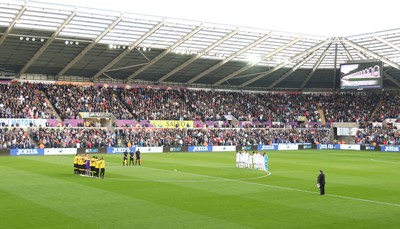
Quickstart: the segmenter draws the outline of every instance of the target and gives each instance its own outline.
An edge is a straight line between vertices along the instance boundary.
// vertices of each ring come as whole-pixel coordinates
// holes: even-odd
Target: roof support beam
[[[157,24],[151,29],[147,32],[141,37],[133,43],[131,45],[130,44],[128,49],[126,49],[121,53],[113,60],[104,67],[92,77],[91,76],[91,81],[93,81],[97,79],[98,77],[106,72],[113,66],[117,63],[132,51],[141,43],[155,32],[162,26],[164,25],[164,22],[160,22]]]
[[[334,63],[333,74],[333,78],[332,85],[334,85],[333,88],[335,88],[336,77],[337,73],[337,58],[338,46],[338,42],[335,41],[335,45],[334,49],[335,47]]]
[[[266,34],[255,41],[251,43],[245,47],[238,51],[232,54],[232,55],[221,61],[217,64],[213,66],[205,71],[199,74],[188,81],[185,83],[190,84],[191,84],[206,75],[214,71],[223,65],[240,55],[245,52],[261,43],[267,39],[271,36],[270,34]]]
[[[350,60],[354,60],[354,58],[353,58],[348,50],[343,43],[344,42],[340,42],[344,49],[346,53],[347,58]]]
[[[169,53],[174,49],[180,45],[184,42],[189,39],[194,35],[203,29],[203,26],[198,26],[194,29],[188,34],[180,39],[168,48],[158,55],[153,59],[145,65],[136,71],[128,77],[127,76],[126,82],[127,82],[136,77],[141,73],[151,66],[153,65]]]
[[[47,48],[55,39],[58,35],[65,27],[75,16],[77,14],[75,10],[63,23],[63,24],[59,26],[59,27],[52,35],[40,48],[34,55],[25,65],[21,70],[20,69],[19,76],[20,76],[25,73],[28,68],[34,63]]]
[[[312,71],[308,74],[304,82],[300,85],[300,89],[303,89],[308,82],[311,78],[319,66],[325,58],[327,54],[327,51],[331,45],[332,44],[329,44],[322,54],[313,67]]]
[[[362,53],[360,52],[355,53],[363,60],[365,60],[369,58]]]
[[[274,87],[289,76],[299,68],[307,62],[316,55],[316,52],[314,52],[312,53],[304,59],[298,63],[282,76],[276,80],[269,86],[266,88],[270,89]]]
[[[316,45],[300,53],[288,60],[281,63],[265,73],[259,75],[247,81],[240,85],[240,87],[243,87],[248,85],[268,75],[285,66],[290,63],[299,59],[306,55],[311,53],[315,51],[328,44],[328,43],[332,43],[332,40],[330,39],[326,39],[328,40],[323,41]]]
[[[194,56],[179,66],[175,68],[171,71],[165,75],[161,77],[158,81],[158,82],[162,82],[171,76],[180,71],[192,63],[196,60],[222,43],[232,37],[236,34],[238,33],[238,29],[231,31],[230,33],[221,38],[221,39],[214,43],[198,54]]]
[[[10,33],[11,31],[14,27],[17,22],[21,17],[24,12],[25,12],[27,8],[26,3],[19,12],[18,14],[11,23],[7,29],[0,38],[0,46],[2,45],[6,38]]]
[[[395,49],[398,51],[400,51],[400,47],[380,37],[376,36],[373,38]]]
[[[243,67],[240,69],[232,73],[218,81],[213,84],[213,86],[217,86],[226,81],[234,77],[247,70],[251,68],[262,61],[271,57],[275,55],[280,52],[296,43],[301,40],[302,37],[298,37],[288,43],[276,49],[264,56],[258,61],[247,65],[248,66]]]
[[[120,16],[105,30],[92,42],[87,46],[71,61],[57,74],[55,78],[56,80],[59,78],[72,67],[88,52],[106,35],[122,20],[122,16]]]
[[[369,55],[376,59],[378,59],[385,63],[386,64],[399,70],[400,70],[400,65],[386,58],[359,45],[345,38],[342,38],[343,42],[356,49],[361,52],[367,53]],[[400,87],[400,82],[393,78],[389,75],[385,74],[385,76],[399,87]]]

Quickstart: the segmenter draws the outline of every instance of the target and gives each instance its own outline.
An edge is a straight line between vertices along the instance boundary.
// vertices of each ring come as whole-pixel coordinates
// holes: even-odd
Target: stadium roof
[[[197,87],[271,89],[338,89],[339,79],[338,68],[340,64],[352,61],[381,60],[384,64],[384,86],[390,88],[400,88],[400,28],[344,37],[328,37],[211,23],[129,13],[117,11],[110,11],[32,1],[7,1],[0,4],[0,76],[7,78],[46,80],[86,81],[116,83],[137,83],[183,85]]]

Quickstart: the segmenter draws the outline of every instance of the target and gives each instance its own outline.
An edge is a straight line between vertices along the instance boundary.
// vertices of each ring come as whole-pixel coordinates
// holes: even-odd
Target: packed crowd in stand
[[[130,108],[135,118],[139,120],[190,120],[213,121],[222,121],[226,120],[226,115],[232,115],[240,121],[279,122],[295,122],[299,116],[305,116],[309,122],[321,122],[320,115],[317,110],[316,97],[312,95],[300,94],[281,94],[214,91],[179,89],[134,88],[122,91],[121,96],[126,105]]]
[[[55,118],[56,115],[51,108],[47,102],[45,95],[40,91],[41,84],[25,83],[20,85],[16,85],[0,84],[0,118],[11,118],[34,119],[42,119]]]
[[[61,119],[79,119],[79,112],[108,112],[113,114],[118,119],[133,119],[132,115],[122,103],[111,87],[106,87],[96,88],[93,86],[80,86],[69,84],[61,85],[51,84],[46,86],[46,94],[56,110],[60,115]]]
[[[381,122],[388,118],[398,119],[400,112],[398,104],[400,94],[395,92],[371,93],[359,92],[337,93],[267,93],[182,89],[173,88],[161,89],[147,87],[127,89],[108,87],[101,87],[66,84],[61,85],[57,84],[17,83],[19,84],[0,84],[0,118],[51,119],[80,119],[79,112],[111,112],[120,120],[188,120],[211,121],[226,121],[226,117],[230,115],[245,123],[237,129],[230,125],[220,129],[182,129],[118,128],[114,131],[96,127],[86,128],[49,128],[45,127],[22,130],[18,125],[7,129],[2,122],[0,141],[2,148],[57,147],[111,147],[135,145],[143,146],[208,145],[246,145],[297,142],[328,143],[329,129],[323,129],[324,125],[305,126],[306,128],[297,128],[285,123],[296,122],[301,117],[310,122],[321,123],[322,112],[327,122],[358,122],[361,129],[357,135],[355,143],[399,144],[399,133],[397,129],[376,128],[370,129],[372,122]],[[270,128],[265,128],[264,122],[271,122]]]
[[[252,129],[230,128],[201,128],[203,129],[194,128],[118,128],[113,132],[103,128],[32,128],[31,135],[33,140],[47,148],[91,148],[120,147],[141,146],[146,147],[169,146],[202,146],[207,145],[222,146],[235,145],[233,146],[262,145],[277,143],[328,143],[329,128],[315,129]]]
[[[324,111],[325,118],[327,122],[354,122],[363,123],[368,122],[372,114],[382,98],[381,96],[375,94],[357,93],[341,93],[339,94],[327,94],[319,96],[321,105]]]
[[[398,93],[387,93],[387,92],[382,95],[380,104],[378,104],[377,108],[372,118],[372,121],[383,122],[386,118],[395,119],[399,118],[400,112],[400,108],[399,104],[400,98],[400,94]]]
[[[365,144],[386,145],[400,145],[400,130],[396,129],[386,128],[364,128],[366,129],[362,129],[358,130],[356,136],[355,143],[360,144]]]
[[[23,128],[13,127],[4,127],[0,128],[0,149],[21,148],[35,148],[35,144],[30,140],[29,135]]]
[[[114,135],[111,131],[105,128],[32,128],[30,131],[32,138],[40,148],[104,148],[112,145],[115,140]]]

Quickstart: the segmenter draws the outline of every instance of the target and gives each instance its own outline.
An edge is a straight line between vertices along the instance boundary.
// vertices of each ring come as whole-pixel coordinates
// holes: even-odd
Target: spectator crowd
[[[54,148],[63,147],[97,147],[138,145],[140,146],[245,145],[304,142],[311,143],[327,143],[329,132],[322,123],[323,118],[327,123],[336,122],[357,122],[361,128],[356,137],[356,143],[400,144],[397,128],[372,128],[371,122],[382,122],[388,118],[398,120],[400,112],[398,104],[400,97],[399,92],[380,92],[301,93],[247,92],[177,88],[156,88],[146,87],[130,89],[89,85],[24,83],[10,84],[0,84],[0,118],[9,119],[81,119],[79,112],[108,112],[114,114],[119,120],[175,120],[224,121],[233,117],[246,124],[235,128],[231,125],[221,126],[227,128],[207,128],[203,129],[193,128],[184,129],[138,128],[117,128],[113,131],[99,127],[81,128],[54,128],[42,127],[25,130],[18,126],[7,128],[3,123],[1,128],[0,143],[2,148],[18,147],[25,148],[41,146]],[[318,123],[318,125],[302,126],[306,129],[284,124],[293,122]],[[266,129],[265,121],[271,123]]]

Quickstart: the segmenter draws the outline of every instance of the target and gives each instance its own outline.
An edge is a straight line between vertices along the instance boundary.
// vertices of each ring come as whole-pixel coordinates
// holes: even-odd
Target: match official
[[[320,174],[318,175],[317,182],[317,186],[319,187],[320,191],[320,195],[325,195],[325,175],[322,170],[320,170]]]
[[[98,164],[99,164],[100,172],[100,178],[104,178],[105,174],[105,161],[103,156],[99,161]]]
[[[135,165],[141,165],[141,154],[140,156],[141,153],[139,149],[137,149],[136,153],[135,151],[136,157]]]
[[[130,152],[129,166],[134,165],[134,161],[135,153],[134,152]]]

